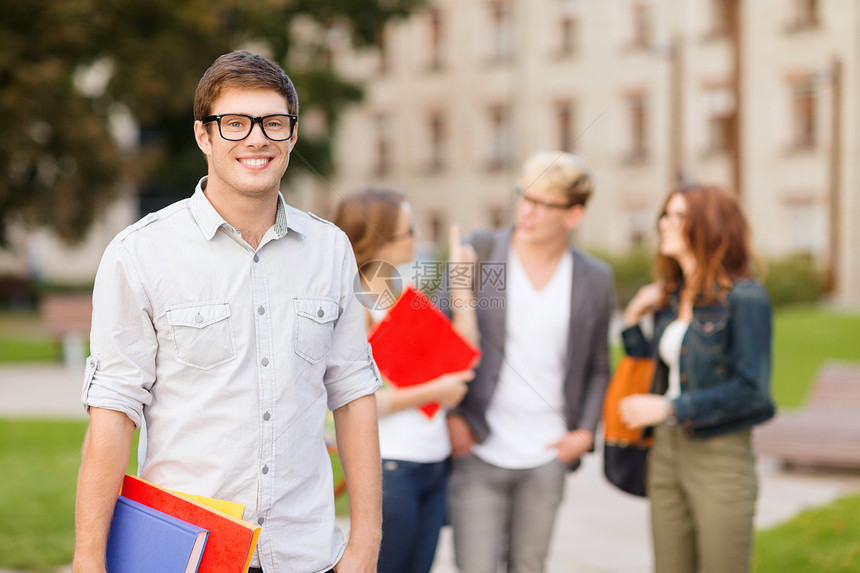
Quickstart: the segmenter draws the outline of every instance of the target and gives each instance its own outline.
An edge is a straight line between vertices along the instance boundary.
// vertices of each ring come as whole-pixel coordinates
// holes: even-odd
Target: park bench
[[[66,366],[71,368],[78,367],[84,363],[85,357],[85,343],[89,337],[91,326],[92,308],[92,293],[50,293],[42,296],[39,309],[42,323],[45,330],[49,335],[62,342],[63,356]]]
[[[790,465],[852,469],[860,469],[860,365],[827,363],[819,371],[805,406],[799,410],[780,414],[773,420],[757,428],[754,434],[755,450],[762,456],[774,458]]]

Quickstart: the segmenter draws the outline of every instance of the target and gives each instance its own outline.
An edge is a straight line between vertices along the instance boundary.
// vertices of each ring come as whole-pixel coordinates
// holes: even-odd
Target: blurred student
[[[380,444],[383,474],[383,534],[378,567],[379,573],[428,573],[433,562],[440,530],[444,522],[446,506],[446,482],[450,444],[445,419],[446,409],[460,403],[474,372],[465,371],[448,374],[416,386],[398,388],[387,382],[377,393]],[[416,229],[410,205],[400,192],[392,189],[372,187],[357,192],[338,204],[333,222],[346,233],[352,243],[358,265],[362,292],[381,293],[392,286],[391,271],[396,267],[413,261]],[[463,337],[477,344],[477,332],[472,291],[452,288],[450,304],[454,326]],[[384,317],[394,299],[382,298],[392,302],[365,309],[366,325],[368,329]],[[452,231],[450,261],[466,261],[456,231]],[[436,401],[443,406],[429,419],[418,407]]]
[[[463,402],[448,415],[453,452],[449,507],[454,536],[456,562],[461,573],[497,573],[500,561],[506,563],[506,572],[533,573],[543,571],[557,510],[562,501],[566,472],[578,466],[583,455],[592,449],[609,375],[608,326],[615,304],[613,278],[609,267],[570,245],[570,234],[581,224],[593,187],[584,159],[570,153],[542,152],[527,160],[521,173],[515,228],[473,236],[472,244],[478,256],[480,270],[477,311],[483,357]]]
[[[763,287],[753,280],[753,259],[747,222],[733,194],[712,186],[689,186],[668,194],[658,221],[660,244],[654,263],[656,282],[642,287],[625,309],[623,339],[628,355],[654,357],[657,363],[651,394],[629,396],[619,404],[621,418],[630,427],[653,427],[655,441],[649,456],[647,481],[656,569],[657,573],[741,573],[750,570],[757,480],[750,428],[774,416],[770,391],[772,319],[769,298]],[[654,316],[654,337],[646,338],[638,323],[647,313]]]

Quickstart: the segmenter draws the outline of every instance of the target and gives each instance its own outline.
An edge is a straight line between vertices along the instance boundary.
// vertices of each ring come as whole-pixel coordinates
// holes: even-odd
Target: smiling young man
[[[612,273],[607,266],[570,245],[570,233],[580,224],[593,186],[583,159],[566,152],[542,152],[527,161],[521,173],[515,228],[474,237],[473,244],[483,262],[505,263],[504,280],[482,281],[478,291],[478,320],[483,356],[466,396],[448,417],[453,456],[449,488],[450,519],[453,527],[456,563],[461,573],[497,573],[500,558],[506,564],[505,571],[523,573],[543,571],[556,513],[562,498],[566,471],[578,466],[582,455],[591,450],[609,375],[608,326],[615,303]]]
[[[118,235],[107,248],[96,277],[91,345],[82,398],[91,416],[78,480],[74,573],[104,572],[106,539],[116,497],[125,471],[134,428],[141,427],[139,475],[166,488],[244,503],[244,518],[263,527],[251,571],[374,573],[380,540],[380,465],[374,392],[381,386],[365,337],[362,311],[351,287],[357,269],[348,240],[336,226],[287,206],[278,189],[297,140],[298,102],[293,84],[280,67],[266,58],[238,50],[218,58],[202,78],[195,93],[195,140],[207,159],[208,172],[191,196],[139,221]],[[348,545],[335,524],[331,467],[323,436],[326,408],[333,410],[340,452],[350,494],[350,536]]]

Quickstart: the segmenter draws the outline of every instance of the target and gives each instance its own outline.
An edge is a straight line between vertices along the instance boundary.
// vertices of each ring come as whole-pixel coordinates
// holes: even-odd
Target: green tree
[[[201,74],[218,55],[247,45],[263,45],[274,59],[282,63],[299,90],[302,116],[313,112],[323,119],[321,129],[302,131],[297,153],[317,172],[326,173],[331,169],[330,139],[343,106],[361,99],[361,88],[340,78],[332,68],[327,41],[329,30],[346,30],[356,48],[373,45],[387,21],[410,14],[424,0],[148,0],[139,3],[124,0],[32,0],[3,3],[0,27],[0,243],[6,242],[9,222],[16,220],[29,225],[47,225],[71,243],[82,238],[104,207],[114,200],[118,182],[126,178],[145,194],[168,200],[185,195],[202,171],[202,158],[191,136],[193,91]],[[141,129],[141,145],[133,150],[120,148],[112,134],[111,126],[124,116],[132,116]],[[294,33],[300,17],[318,32],[309,38]],[[304,167],[298,160],[288,173]]]

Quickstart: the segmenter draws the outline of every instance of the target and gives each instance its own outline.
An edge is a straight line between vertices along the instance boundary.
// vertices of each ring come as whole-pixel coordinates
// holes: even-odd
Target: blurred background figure
[[[754,514],[758,489],[754,455],[751,443],[751,427],[775,415],[770,393],[772,319],[769,298],[763,287],[753,280],[753,259],[747,222],[734,196],[719,187],[689,186],[668,194],[658,221],[660,247],[654,261],[655,282],[642,287],[624,310],[623,342],[628,355],[655,358],[657,362],[651,394],[630,396],[620,403],[620,415],[629,427],[654,427],[655,443],[650,453],[647,478],[656,569],[658,573],[687,573],[695,571],[738,573],[750,570]],[[653,313],[654,337],[647,339],[639,325],[640,318]]]
[[[567,469],[579,467],[581,456],[592,449],[609,375],[608,327],[615,304],[613,276],[608,266],[570,245],[570,234],[581,222],[594,187],[582,157],[562,152],[542,152],[527,160],[521,173],[515,228],[475,236],[472,241],[483,270],[498,264],[504,272],[491,281],[482,275],[478,293],[478,315],[483,357],[463,402],[448,416],[453,450],[450,507],[457,565],[461,573],[497,573],[499,560],[506,562],[506,571],[522,573],[543,571],[557,510],[561,502]]]
[[[428,573],[432,565],[440,530],[445,520],[446,502],[446,483],[450,445],[445,419],[446,411],[460,402],[474,373],[470,370],[448,374],[416,386],[398,388],[387,381],[377,395],[383,475],[383,538],[378,567],[379,573]],[[359,191],[343,200],[336,209],[334,223],[346,233],[352,243],[359,269],[360,292],[378,294],[364,307],[367,330],[383,318],[401,292],[388,293],[392,286],[403,285],[396,268],[414,261],[415,226],[410,205],[401,192],[390,188],[371,187]],[[474,344],[478,342],[472,291],[452,288],[450,300],[454,326],[462,336]],[[451,261],[463,261],[464,251],[460,246],[458,232],[451,232]],[[418,407],[435,402],[443,406],[429,419]]]

